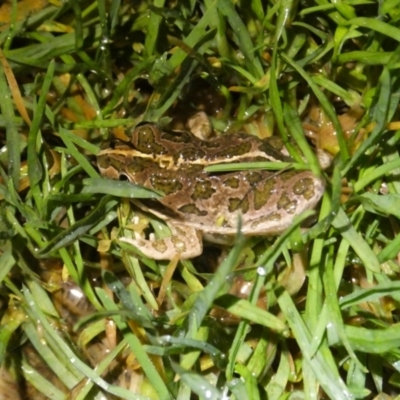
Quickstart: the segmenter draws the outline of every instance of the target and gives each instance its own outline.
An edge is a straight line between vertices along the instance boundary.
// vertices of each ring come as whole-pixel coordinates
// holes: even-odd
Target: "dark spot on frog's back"
[[[165,244],[164,240],[156,240],[151,242],[152,247],[158,252],[160,253],[164,253],[167,249],[167,245]]]
[[[228,208],[229,212],[233,212],[238,210],[242,211],[243,215],[247,213],[249,209],[249,201],[247,196],[243,197],[245,198],[230,198]]]
[[[285,182],[291,180],[293,178],[298,176],[298,171],[292,170],[290,171],[285,171],[280,173],[279,176],[281,180]]]
[[[224,185],[233,189],[237,189],[239,186],[239,179],[236,177],[229,177],[223,181]]]
[[[191,197],[194,201],[201,200],[206,200],[210,198],[214,194],[216,190],[212,187],[212,182],[208,180],[204,180],[202,179],[203,180],[198,180],[194,186],[193,191]]]
[[[220,151],[215,153],[215,156],[219,158],[222,157],[230,158],[234,156],[237,156],[242,155],[248,153],[251,149],[251,143],[246,141],[244,141],[236,145],[230,146],[229,146]]]
[[[283,209],[289,214],[294,214],[296,210],[297,202],[295,199],[291,200],[288,195],[287,193],[283,193],[279,200],[278,199],[277,208],[279,209]]]
[[[201,210],[198,208],[197,208],[195,204],[187,204],[181,207],[177,210],[185,214],[193,214],[199,216],[204,216],[208,215],[208,212],[205,210]]]
[[[260,183],[253,189],[254,193],[254,209],[259,210],[265,205],[266,205],[270,198],[276,190],[276,177],[272,177],[265,180]]]
[[[245,176],[247,181],[252,185],[258,183],[264,178],[261,173],[253,171],[248,171]]]
[[[275,135],[263,140],[262,142],[275,149],[279,151],[281,151],[285,146],[283,141],[281,137]]]
[[[309,178],[303,178],[297,181],[293,186],[293,192],[297,195],[302,195],[306,200],[310,200],[315,194],[314,180],[312,178],[308,177]]]
[[[188,132],[184,131],[178,131],[176,132],[163,130],[160,135],[160,138],[165,141],[168,141],[174,143],[191,143],[196,139],[193,135]]]
[[[262,141],[258,148],[259,150],[269,156],[268,158],[270,158],[274,159],[278,161],[287,162],[291,162],[292,160],[289,156],[285,156],[285,155],[281,153],[281,148],[278,148],[272,145],[271,144],[269,140],[264,140],[266,141]]]
[[[153,168],[159,168],[159,165],[155,162],[150,159],[140,158],[142,157],[133,157],[127,164],[125,168],[126,172],[132,174]]]
[[[101,154],[97,156],[97,165],[98,165],[100,169],[105,169],[109,167],[110,163],[110,157],[106,154]]]
[[[221,147],[221,145],[219,141],[214,140],[210,140],[208,141],[201,141],[200,143],[200,147],[205,149],[206,152],[209,149],[217,149]]]
[[[158,127],[154,125],[147,124],[145,125],[139,126],[133,131],[132,136],[132,143],[135,148],[141,152],[145,154],[163,154],[164,150],[163,146],[157,143],[157,140],[160,133]]]
[[[152,185],[154,189],[159,190],[163,192],[167,195],[174,193],[182,189],[183,185],[180,181],[169,174],[165,175],[158,174],[154,174],[150,179]]]
[[[100,169],[101,169],[105,170],[110,168],[110,167],[118,171],[124,170],[126,165],[126,160],[125,156],[121,155],[114,155],[110,156],[106,154],[102,154],[97,157],[97,163]]]

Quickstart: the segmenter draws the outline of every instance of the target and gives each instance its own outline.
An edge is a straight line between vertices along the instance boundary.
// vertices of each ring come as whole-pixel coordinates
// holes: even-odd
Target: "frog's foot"
[[[122,237],[120,240],[128,243],[139,249],[146,257],[157,260],[170,260],[176,257],[182,260],[195,257],[201,254],[203,249],[201,233],[190,227],[169,222],[168,225],[171,231],[172,236],[161,239],[156,239],[152,233],[149,239],[144,239],[141,235],[137,233],[135,238]]]

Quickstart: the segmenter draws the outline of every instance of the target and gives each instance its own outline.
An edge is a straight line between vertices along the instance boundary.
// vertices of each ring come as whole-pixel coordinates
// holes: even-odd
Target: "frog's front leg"
[[[171,236],[161,239],[155,239],[152,234],[149,239],[145,239],[137,233],[135,238],[122,237],[120,240],[128,243],[139,249],[146,257],[157,260],[170,260],[177,256],[182,260],[192,258],[200,255],[203,249],[201,233],[190,227],[189,227],[169,221],[167,223],[171,231]]]

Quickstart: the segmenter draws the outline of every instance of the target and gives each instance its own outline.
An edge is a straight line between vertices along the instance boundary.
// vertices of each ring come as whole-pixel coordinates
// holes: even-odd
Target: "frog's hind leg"
[[[136,233],[136,237],[134,238],[121,237],[120,240],[128,243],[139,249],[146,257],[157,260],[170,260],[178,256],[181,260],[195,257],[201,254],[203,249],[201,233],[197,231],[193,228],[170,222],[169,220],[168,225],[171,231],[171,236],[161,239],[155,239],[153,234],[149,239],[145,239]]]

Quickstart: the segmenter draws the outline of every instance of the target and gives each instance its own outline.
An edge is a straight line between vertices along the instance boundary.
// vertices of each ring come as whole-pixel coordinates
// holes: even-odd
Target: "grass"
[[[400,10],[398,1],[350,0],[332,3],[282,0],[277,2],[215,0],[193,1],[91,2],[71,0],[64,2],[14,2],[1,6],[0,117],[2,148],[0,155],[0,295],[1,303],[0,356],[0,393],[15,393],[13,398],[88,399],[116,398],[129,399],[400,399],[399,261],[399,176]],[[109,182],[99,177],[94,158],[104,142],[143,121],[181,128],[188,116],[201,109],[207,112],[218,135],[241,130],[263,137],[275,134],[298,145],[287,144],[297,166],[304,163],[299,150],[314,173],[321,173],[304,132],[312,133],[317,146],[334,155],[332,167],[324,173],[328,185],[313,225],[305,231],[298,228],[312,213],[298,217],[291,228],[277,238],[245,240],[239,235],[221,260],[207,248],[204,257],[196,260],[159,262],[142,257],[117,238],[124,234],[135,210],[126,198],[157,198],[160,194],[123,182]],[[163,228],[158,221],[151,221],[156,232]]]

